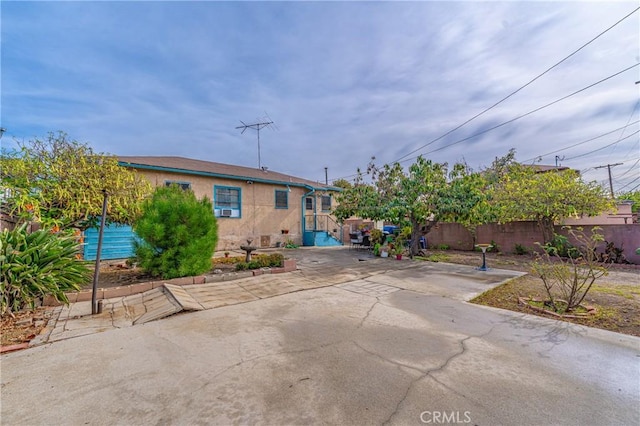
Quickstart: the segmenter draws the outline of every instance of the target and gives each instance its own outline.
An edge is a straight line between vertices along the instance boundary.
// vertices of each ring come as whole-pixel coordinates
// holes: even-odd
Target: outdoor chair
[[[369,234],[362,237],[362,242],[360,246],[362,248],[366,248],[367,250],[371,250],[372,247]]]
[[[354,247],[357,248],[361,247],[363,243],[363,238],[361,234],[357,233],[350,233],[350,249]]]

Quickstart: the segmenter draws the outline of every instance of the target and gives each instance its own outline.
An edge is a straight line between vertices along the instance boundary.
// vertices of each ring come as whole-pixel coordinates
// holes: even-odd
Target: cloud
[[[12,138],[27,139],[60,129],[100,150],[123,155],[176,155],[257,167],[257,138],[254,130],[242,133],[234,127],[270,116],[278,128],[261,130],[261,159],[270,169],[323,181],[326,166],[331,177],[349,176],[375,156],[378,162],[393,161],[439,137],[511,93],[637,7],[634,2],[601,3],[547,2],[348,2],[317,3],[169,2],[4,2],[2,9],[2,126],[8,129],[2,145]],[[558,104],[468,141],[455,142],[553,101],[639,61],[637,15],[619,25],[525,89],[457,131],[419,151],[438,161],[452,162],[464,158],[475,169],[516,147],[519,159],[530,158],[617,128],[640,113],[632,109],[638,97],[637,68]],[[638,156],[632,149],[637,137],[602,155],[586,156],[567,166],[585,169],[600,161],[615,162]],[[630,172],[624,178],[630,180],[639,174]],[[567,158],[578,151],[567,150]]]

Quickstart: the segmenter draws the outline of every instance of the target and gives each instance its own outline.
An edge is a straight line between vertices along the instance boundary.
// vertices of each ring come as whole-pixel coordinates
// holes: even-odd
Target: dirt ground
[[[586,303],[597,308],[596,314],[584,319],[563,319],[563,320],[631,335],[640,336],[640,268],[633,265],[612,265],[607,276],[598,280],[585,299]],[[518,303],[518,297],[535,297],[544,298],[545,294],[542,280],[530,275],[526,275],[487,292],[476,298],[472,302],[514,311],[555,318],[546,314],[540,313]],[[1,345],[11,345],[29,341],[42,330],[46,324],[46,311],[41,308],[33,312],[18,312],[15,319],[6,315],[1,318]],[[106,262],[101,265],[98,287],[104,288],[126,285],[153,280],[139,269],[130,267],[124,262]],[[533,256],[527,255],[520,256],[497,253],[487,253],[487,265],[491,268],[505,269],[529,272]],[[469,265],[481,265],[481,255],[475,252],[443,251],[428,250],[428,259],[445,262]],[[234,270],[233,258],[217,259],[212,270],[220,273]],[[91,288],[92,283],[87,283],[86,288]]]
[[[596,281],[584,300],[584,304],[597,308],[595,314],[582,318],[559,318],[562,320],[631,335],[640,336],[640,269],[635,265],[610,265],[608,274]],[[519,297],[547,299],[542,279],[528,274],[482,294],[471,301],[475,303],[520,312],[552,318],[558,320],[556,316],[538,312],[525,305],[519,304]],[[505,255],[498,253],[488,253],[487,258],[487,265],[494,268],[516,270],[529,273],[531,264],[534,259],[532,255]],[[435,254],[448,258],[447,262],[466,264],[481,263],[479,253],[444,251]]]

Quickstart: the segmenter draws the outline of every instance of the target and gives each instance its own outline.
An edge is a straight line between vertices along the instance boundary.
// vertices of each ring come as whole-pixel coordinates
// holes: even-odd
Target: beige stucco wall
[[[225,179],[158,171],[138,170],[155,186],[164,186],[166,181],[174,181],[190,183],[192,189],[198,198],[207,197],[213,202],[214,194],[214,186],[218,185],[241,188],[241,218],[217,217],[219,241],[216,251],[233,250],[245,244],[248,238],[254,239],[252,245],[260,247],[275,247],[277,242],[283,244],[288,238],[297,244],[302,245],[302,225],[301,221],[302,197],[309,192],[307,188],[292,186],[254,182],[250,184],[247,180]],[[275,194],[275,190],[289,190],[288,209],[275,209]],[[320,194],[316,192],[317,212],[321,213]],[[287,230],[288,234],[283,234],[282,230]]]
[[[562,223],[564,225],[580,226],[581,225],[605,225],[628,224],[633,223],[632,208],[632,203],[618,203],[616,206],[616,212],[608,212],[597,216],[589,217],[585,216],[577,219],[571,218],[564,219]]]

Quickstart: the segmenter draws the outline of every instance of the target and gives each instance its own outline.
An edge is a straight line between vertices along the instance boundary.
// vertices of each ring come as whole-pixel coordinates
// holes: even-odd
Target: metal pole
[[[324,167],[325,173],[325,185],[328,185],[328,167]]]
[[[100,263],[100,259],[103,237],[104,229],[106,218],[108,195],[107,191],[103,188],[103,201],[101,222],[99,231],[96,257],[92,291],[92,314],[96,314],[99,313],[97,301],[97,288],[99,276]]]
[[[602,168],[607,167],[608,171],[608,177],[609,181],[610,193],[612,199],[614,198],[614,194],[612,181],[611,168],[620,165],[625,164],[623,163],[617,163],[613,164],[609,164],[596,167],[594,167],[594,169],[598,169]]]
[[[257,128],[257,133],[258,151],[258,168],[261,169],[261,163],[260,144],[260,127]]]

